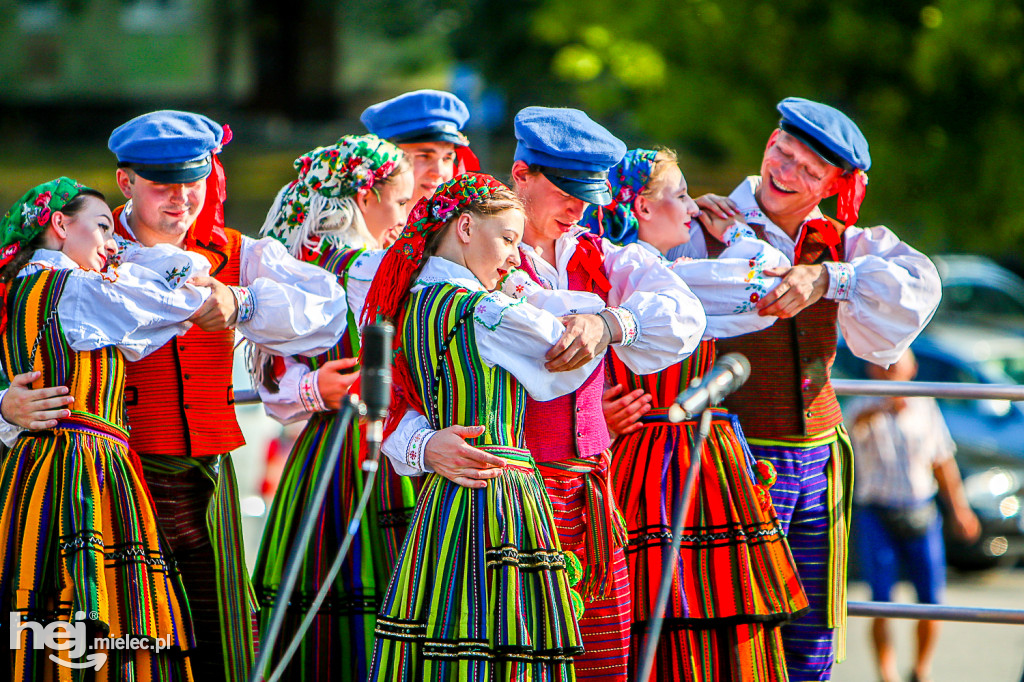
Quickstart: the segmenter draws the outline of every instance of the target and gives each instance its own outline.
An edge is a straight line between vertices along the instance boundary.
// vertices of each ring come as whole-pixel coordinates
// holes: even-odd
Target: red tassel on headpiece
[[[455,175],[461,175],[468,172],[476,172],[480,170],[481,166],[478,158],[472,150],[467,146],[456,146],[455,151],[456,158],[455,171]]]
[[[857,222],[861,204],[866,194],[866,187],[868,183],[867,174],[858,169],[850,173],[845,174],[839,178],[840,186],[837,201],[837,217],[847,228]]]
[[[6,330],[7,318],[6,304],[9,287],[7,282],[0,283],[0,333]],[[15,242],[0,250],[0,268],[10,263],[13,259],[21,250],[21,242]]]
[[[224,231],[225,223],[223,205],[226,198],[226,179],[223,167],[218,157],[220,150],[234,137],[229,125],[223,125],[224,133],[220,147],[211,154],[212,170],[206,181],[206,196],[204,205],[190,232],[190,237],[199,244],[223,246],[229,242]]]

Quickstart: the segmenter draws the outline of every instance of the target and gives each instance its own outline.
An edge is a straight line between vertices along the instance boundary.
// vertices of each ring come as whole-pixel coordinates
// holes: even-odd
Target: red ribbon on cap
[[[219,160],[218,156],[223,147],[231,141],[233,134],[229,126],[225,124],[223,128],[224,133],[220,146],[211,153],[212,170],[206,181],[206,196],[204,205],[188,235],[195,241],[201,244],[223,246],[228,243],[227,235],[224,230],[225,224],[223,204],[226,199],[226,178],[223,166]]]
[[[857,222],[861,204],[866,194],[866,187],[868,183],[867,174],[861,170],[857,169],[852,172],[843,174],[838,181],[840,185],[837,201],[837,217],[847,228]]]

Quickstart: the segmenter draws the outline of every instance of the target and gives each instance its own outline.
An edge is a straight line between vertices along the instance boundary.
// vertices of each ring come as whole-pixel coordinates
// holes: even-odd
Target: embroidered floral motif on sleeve
[[[300,381],[299,386],[299,393],[300,401],[305,411],[312,413],[323,412],[327,410],[318,387],[318,381],[319,369],[306,374]]]
[[[829,276],[829,287],[824,298],[840,301],[848,301],[852,293],[854,276],[854,268],[850,263],[834,262],[825,262],[824,264]]]
[[[495,291],[481,299],[474,309],[474,319],[491,331],[495,330],[499,326],[506,311],[511,307],[521,305],[525,299],[514,300],[499,291]]]
[[[416,431],[412,436],[407,447],[406,456],[406,464],[416,470],[420,471],[424,471],[424,457],[426,445],[435,432],[427,426]]]
[[[757,303],[768,291],[768,284],[763,275],[766,259],[763,252],[748,261],[748,265],[750,269],[744,279],[747,283],[744,291],[749,293],[747,299],[739,303],[733,310],[733,314],[741,314],[749,312],[755,308]]]
[[[737,241],[741,239],[757,239],[756,235],[750,227],[744,224],[736,222],[730,227],[726,231],[723,236],[723,241],[727,246],[731,246]]]
[[[510,272],[503,278],[499,286],[499,290],[509,297],[517,300],[525,298],[543,288],[534,281],[522,270],[517,269]]]
[[[230,286],[229,288],[234,296],[238,307],[238,311],[237,324],[248,322],[254,315],[256,311],[256,299],[248,287],[242,287]]]
[[[165,278],[168,284],[171,289],[177,289],[188,278],[192,271],[192,267],[191,263],[186,261],[179,266],[173,267],[169,270],[165,271]],[[241,317],[241,309],[240,314]]]
[[[632,312],[625,308],[621,307],[609,307],[605,309],[614,315],[622,331],[622,339],[618,345],[625,347],[633,345],[639,339],[639,328],[635,317]]]

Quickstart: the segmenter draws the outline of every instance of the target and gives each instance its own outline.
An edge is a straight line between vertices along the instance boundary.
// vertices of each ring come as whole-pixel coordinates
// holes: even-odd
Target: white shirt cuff
[[[299,383],[299,397],[303,407],[307,412],[314,413],[328,411],[320,393],[318,385],[318,380],[319,370],[314,370],[303,376]]]
[[[618,306],[614,307],[608,307],[604,309],[611,313],[616,319],[622,331],[622,336],[621,340],[617,345],[624,347],[632,346],[639,339],[639,327],[635,315],[629,310],[623,307]]]
[[[244,287],[228,286],[235,298],[238,309],[238,314],[236,324],[241,324],[249,321],[254,315],[256,311],[256,299],[249,287]]]
[[[427,444],[430,440],[437,432],[428,427],[417,430],[411,437],[405,454],[406,465],[417,472],[433,473],[433,469],[425,462],[425,452]]]
[[[8,422],[0,415],[0,439],[6,447],[12,447],[23,430],[20,426]],[[3,399],[8,391],[8,389],[0,390],[0,404],[2,404]]]
[[[829,286],[824,298],[840,301],[846,301],[850,299],[854,287],[855,275],[855,271],[852,264],[843,262],[834,262],[826,261],[823,264],[829,276]]]

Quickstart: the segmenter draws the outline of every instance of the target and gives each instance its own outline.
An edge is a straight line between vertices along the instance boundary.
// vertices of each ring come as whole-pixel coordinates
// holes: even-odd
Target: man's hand
[[[211,289],[211,294],[200,308],[188,319],[205,331],[214,332],[232,328],[237,320],[238,310],[237,301],[228,286],[209,276],[196,276],[189,281],[197,287],[207,287]]]
[[[547,361],[545,366],[550,372],[568,371],[581,367],[594,358],[603,354],[612,340],[608,326],[599,314],[582,314],[580,315],[570,315],[560,319],[566,327],[561,337],[545,355]]]
[[[969,544],[974,542],[980,537],[981,531],[981,526],[978,518],[970,507],[966,505],[959,505],[953,510],[952,519],[952,531],[955,536],[963,542]]]
[[[10,387],[0,403],[0,413],[7,422],[29,430],[38,430],[56,428],[58,419],[70,417],[70,411],[64,408],[72,403],[74,398],[68,395],[69,389],[64,386],[49,387],[37,389],[27,388],[40,376],[40,372],[34,371],[17,375],[12,379]]]
[[[641,389],[637,389],[617,398],[625,389],[620,383],[605,390],[602,399],[602,407],[609,431],[614,436],[628,434],[640,429],[639,419],[651,409],[652,396]]]
[[[728,220],[730,225],[734,219],[742,219],[737,206],[730,198],[712,194],[706,194],[694,200],[703,213],[698,218],[703,223],[704,214],[709,214],[721,220]]]
[[[829,279],[827,270],[821,265],[799,265],[789,268],[776,268],[764,270],[764,275],[772,277],[781,277],[782,281],[756,304],[760,316],[776,316],[783,319],[793,317],[806,308],[819,300],[828,291]]]
[[[464,440],[477,437],[484,433],[485,426],[460,426],[456,425],[438,431],[428,440],[424,454],[424,460],[434,471],[455,483],[464,487],[480,489],[487,487],[486,481],[500,476],[506,464],[504,459],[473,447]]]
[[[330,410],[338,411],[342,399],[349,394],[352,385],[359,380],[360,375],[358,371],[346,372],[358,363],[358,358],[345,358],[324,363],[318,370],[317,379],[317,387],[324,405]]]

